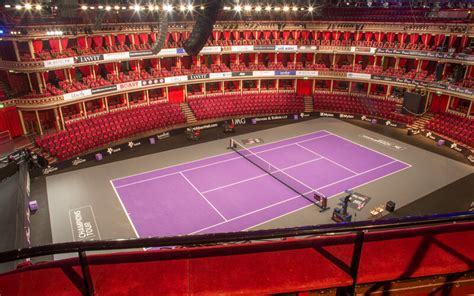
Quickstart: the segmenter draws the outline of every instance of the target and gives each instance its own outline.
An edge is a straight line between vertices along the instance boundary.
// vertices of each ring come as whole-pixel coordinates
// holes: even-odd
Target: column
[[[331,94],[333,91],[334,80],[331,80],[330,89]]]
[[[35,110],[36,117],[39,129],[40,135],[43,135],[43,130],[42,128],[40,119],[39,114],[37,110]]]
[[[239,81],[240,91],[241,96],[243,93],[243,80],[241,80]]]
[[[348,89],[348,93],[351,94],[352,92],[352,83],[354,82],[350,81],[349,84]]]
[[[36,72],[36,76],[38,84],[40,94],[41,93],[43,93],[45,88],[45,86],[43,84],[41,77],[42,73],[41,75],[39,72]]]
[[[106,111],[109,112],[108,97],[104,97],[105,104],[106,108]],[[148,94],[148,91],[147,92]]]
[[[312,94],[314,94],[316,85],[316,79],[313,79],[312,86]]]
[[[449,108],[451,104],[451,100],[452,96],[450,94],[448,97],[448,105],[447,103],[446,107],[444,111],[445,111],[446,113]]]
[[[257,82],[257,87],[259,94],[261,91],[261,79],[258,79]]]
[[[32,40],[30,40],[28,41],[28,45],[30,52],[30,54],[33,59],[36,57],[35,54],[34,48],[33,45]]]
[[[127,108],[131,107],[130,106],[129,98],[128,93],[125,93],[124,96],[127,104]]]
[[[392,89],[392,85],[388,85],[387,88],[387,90],[385,98],[387,99],[390,95],[391,89]]]
[[[149,90],[145,90],[144,93],[147,105],[150,105],[149,92]]]
[[[63,115],[62,111],[62,107],[59,107],[59,112],[60,118],[63,128],[65,128],[64,116]]]
[[[57,108],[54,108],[53,110],[55,118],[57,128],[59,129],[57,130],[61,130],[63,129],[61,124],[60,119],[59,117]]]
[[[15,40],[12,41],[13,45],[16,58],[17,61],[21,61],[21,58],[19,53],[17,41]]]
[[[30,91],[33,91],[32,81],[31,80],[30,73],[26,73],[27,75],[28,80],[30,89]]]
[[[88,113],[86,108],[85,101],[82,101],[81,104],[83,112],[83,113],[86,119],[88,117]]]
[[[206,83],[203,83],[203,88],[202,86],[204,96],[208,96],[207,95]]]
[[[395,65],[394,69],[397,70],[399,69],[399,62],[400,58],[399,57],[395,57]]]
[[[22,127],[23,133],[23,135],[26,135],[28,133],[25,126],[24,119],[22,113],[22,111],[18,109],[17,110],[19,115],[20,121]]]
[[[367,96],[369,96],[371,88],[371,83],[369,83],[368,86],[367,92]]]
[[[279,83],[280,85],[279,81],[281,80],[277,79],[275,80],[276,82],[275,81],[276,85],[276,91],[279,92]]]

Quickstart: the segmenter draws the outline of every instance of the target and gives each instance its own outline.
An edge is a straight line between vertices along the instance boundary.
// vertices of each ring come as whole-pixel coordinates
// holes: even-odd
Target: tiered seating
[[[314,106],[315,110],[322,111],[338,112],[363,115],[368,115],[376,117],[404,123],[412,123],[415,119],[414,117],[400,114],[395,112],[396,102],[391,100],[387,100],[372,98],[364,96],[354,96],[338,94],[316,94],[314,97]]]
[[[225,118],[237,116],[267,114],[282,114],[299,113],[304,111],[304,107],[303,98],[293,93],[288,93],[282,94],[278,93],[268,94],[232,95],[218,95],[216,96],[189,100],[189,104],[197,119],[202,120],[216,118]]]
[[[465,144],[470,147],[474,147],[474,119],[459,116],[452,114],[445,114],[438,114],[425,125],[425,128],[434,132],[448,137]]]
[[[52,156],[62,160],[78,155],[92,149],[96,149],[109,143],[155,129],[161,129],[185,122],[185,117],[178,104],[158,104],[153,105],[109,113],[105,115],[93,117],[68,124],[67,129],[58,133],[46,136],[36,141],[37,145],[46,151]]]

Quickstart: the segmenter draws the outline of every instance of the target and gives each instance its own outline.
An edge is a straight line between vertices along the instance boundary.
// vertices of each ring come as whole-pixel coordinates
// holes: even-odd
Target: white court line
[[[318,156],[325,159],[326,160],[346,170],[351,172],[352,173],[357,175],[358,173],[336,162],[310,149],[303,146],[298,143],[296,145]]]
[[[223,163],[235,160],[242,159],[242,157],[241,156],[237,156],[232,158],[203,165],[194,167],[187,169],[166,174],[158,176],[129,183],[122,185],[117,186],[116,188],[120,188],[141,183],[149,181],[179,174],[183,172],[187,172],[202,168],[209,167],[214,165]],[[253,153],[256,154],[260,154],[279,149],[284,148],[289,146],[298,145],[298,143],[303,143],[314,140],[324,137],[329,136],[329,135],[330,134],[322,136],[313,138],[285,145]],[[166,169],[164,168],[162,169],[158,169],[161,170]],[[233,153],[235,152],[231,152],[229,153]],[[214,156],[217,157],[219,156]]]
[[[298,195],[271,205],[241,215],[230,219],[227,222],[230,222],[234,220],[239,219],[244,217],[267,209],[284,203],[296,199],[302,196]],[[307,207],[313,206],[313,204],[309,204],[309,205],[299,208],[284,214],[265,221],[255,225],[249,227],[243,230],[244,231],[271,221],[290,214],[303,209]],[[409,167],[405,167],[405,168],[395,171],[391,173],[369,181],[365,183],[357,185],[358,186],[351,188],[347,189],[352,189],[363,186],[370,183],[380,179],[402,171]],[[224,224],[225,222],[221,222],[216,224],[215,224],[193,232],[189,235],[195,234],[208,229]],[[363,175],[372,171],[383,167],[390,164],[394,163],[395,161],[388,164],[383,165],[366,171],[358,174]],[[338,195],[345,192],[345,190],[340,192],[333,195],[327,198],[329,199]],[[346,179],[357,177],[356,175],[338,181],[331,185],[333,185]],[[320,187],[316,189],[319,190],[323,188],[328,187],[327,185]],[[304,193],[305,195],[310,193],[314,191],[311,191]]]
[[[363,148],[371,151],[384,156],[393,160],[396,161],[400,162],[410,167],[412,167],[413,166],[405,162],[392,157],[376,150],[365,146],[356,142],[353,141],[345,138],[336,134],[334,134],[330,132],[325,130],[328,133],[334,136],[344,140],[352,143]]]
[[[154,172],[160,170],[167,169],[179,166],[184,164],[188,164],[213,158],[222,156],[234,153],[235,152],[228,152],[220,154],[211,156],[210,156],[187,162],[156,169],[151,170],[119,178],[117,178],[110,181],[115,181],[124,179],[149,173]],[[327,134],[319,137],[323,137],[331,135],[331,133],[326,130],[320,130],[316,132],[311,132],[300,135],[287,138],[267,143],[264,144],[259,146],[254,146],[256,147],[260,147],[272,144],[290,140],[297,138],[302,137],[313,134],[317,134],[322,132],[326,132]],[[314,137],[316,138],[312,138],[309,140],[320,138],[318,137]],[[287,145],[282,146],[283,147]],[[294,144],[296,143],[291,143]]]
[[[246,179],[232,183],[215,188],[205,191],[201,192],[204,194],[221,189],[235,185],[243,183],[256,179],[267,176],[269,176],[268,172],[267,174],[263,174],[255,176],[251,178]],[[280,169],[273,171],[272,173],[276,172],[280,172],[303,165],[316,161],[323,159],[321,158],[318,158],[307,161],[294,165]]]
[[[187,177],[182,173],[179,174],[193,187],[195,191],[199,193],[199,194],[214,210],[225,220],[224,222],[228,221],[212,203],[201,193]]]
[[[120,203],[125,214],[129,221],[129,222],[133,229],[136,236],[136,238],[140,238],[140,237],[129,215],[129,214],[126,209],[114,185],[113,184],[111,179],[110,181],[111,185]]]

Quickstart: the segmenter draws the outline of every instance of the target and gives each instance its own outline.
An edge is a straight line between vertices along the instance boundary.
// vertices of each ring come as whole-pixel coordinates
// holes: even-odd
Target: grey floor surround
[[[97,228],[96,234],[99,239],[133,238],[135,234],[122,206],[111,185],[109,180],[229,152],[227,138],[191,146],[167,151],[46,177],[48,199],[51,224],[52,239],[55,243],[72,241],[77,227],[74,220],[74,209],[86,208],[90,219],[94,220]],[[266,143],[321,130],[326,130],[367,147],[410,164],[410,168],[357,188],[356,191],[373,198],[361,212],[352,210],[351,213],[357,212],[354,218],[357,221],[368,219],[370,210],[391,200],[395,202],[397,208],[404,206],[446,185],[474,172],[474,168],[447,158],[336,119],[322,118],[260,131],[244,135],[238,138],[262,138]],[[265,229],[331,223],[332,210],[320,214],[316,207],[312,206],[302,210],[294,212],[257,226],[252,229]],[[392,144],[390,148],[367,138],[383,140]],[[329,206],[334,207],[338,201],[338,197],[330,199]],[[399,150],[393,148],[394,144],[403,147]],[[455,202],[455,197],[446,197]]]

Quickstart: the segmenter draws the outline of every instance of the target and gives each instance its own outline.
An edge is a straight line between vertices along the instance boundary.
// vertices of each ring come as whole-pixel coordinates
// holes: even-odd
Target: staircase
[[[12,98],[13,96],[13,92],[9,85],[3,81],[1,79],[0,81],[0,90],[5,94],[6,98]]]
[[[302,99],[304,99],[304,111],[305,113],[309,113],[314,111],[313,98],[310,96],[306,96]]]
[[[32,143],[25,147],[25,148],[44,158],[48,161],[49,164],[52,164],[57,162],[57,158],[53,157],[48,153],[44,151],[40,148],[34,143]]]
[[[181,103],[180,106],[182,111],[185,115],[186,117],[186,121],[189,123],[193,123],[197,122],[197,120],[195,116],[187,103]]]
[[[433,115],[431,114],[426,113],[421,117],[420,117],[410,125],[407,125],[407,128],[415,130],[418,130],[423,131],[425,127],[425,126],[433,117]]]

